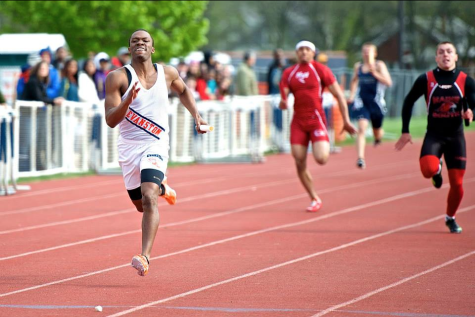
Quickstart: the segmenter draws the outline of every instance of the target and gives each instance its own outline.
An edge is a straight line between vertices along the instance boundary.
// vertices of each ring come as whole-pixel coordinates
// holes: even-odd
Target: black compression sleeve
[[[402,133],[409,133],[409,128],[410,120],[412,115],[412,111],[414,104],[419,98],[422,95],[426,92],[427,82],[426,74],[423,74],[417,78],[413,86],[410,91],[407,95],[404,101],[402,112]]]
[[[475,80],[472,78],[468,76],[467,76],[465,84],[465,94],[468,105],[471,110],[472,108],[472,112],[475,108]]]

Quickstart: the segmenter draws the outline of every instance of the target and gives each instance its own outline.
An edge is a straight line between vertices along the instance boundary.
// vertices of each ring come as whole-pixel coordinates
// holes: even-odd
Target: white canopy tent
[[[49,47],[53,53],[58,48],[62,46],[68,46],[64,36],[61,34],[33,33],[21,33],[17,34],[0,34],[0,54],[24,54],[28,55],[34,53],[38,53],[41,49]]]

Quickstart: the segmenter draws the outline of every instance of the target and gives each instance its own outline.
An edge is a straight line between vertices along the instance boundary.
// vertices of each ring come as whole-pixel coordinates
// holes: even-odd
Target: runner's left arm
[[[350,135],[356,134],[357,130],[350,121],[347,103],[346,99],[342,90],[335,76],[328,66],[323,66],[317,71],[320,75],[322,87],[327,87],[331,93],[337,100],[344,123],[342,134],[346,130]],[[316,66],[318,65],[315,63],[313,64]]]
[[[191,114],[195,121],[195,128],[198,133],[202,134],[207,133],[200,130],[199,127],[201,125],[207,125],[206,121],[203,120],[200,115],[197,107],[196,102],[190,89],[186,85],[175,68],[171,66],[165,66],[165,70],[166,74],[170,76],[171,80],[170,88],[178,94],[180,101]]]
[[[475,80],[471,77],[467,76],[467,78],[465,84],[465,97],[467,102],[468,108],[466,115],[465,113],[464,115],[464,119],[468,119],[473,122],[473,113],[475,109]]]
[[[379,61],[378,60],[376,69],[370,69],[373,76],[380,82],[385,85],[389,87],[392,86],[392,80],[388,70],[385,63],[383,61]]]
[[[475,110],[475,80],[472,78],[468,76],[467,77],[465,85],[465,91],[466,97],[468,104],[469,107],[472,111]]]
[[[353,103],[355,99],[356,93],[358,86],[359,82],[358,75],[358,71],[360,67],[361,64],[358,62],[354,65],[352,77],[350,81],[350,95],[348,99],[348,103]]]
[[[344,123],[344,130],[351,134],[355,134],[357,132],[355,127],[351,124],[349,117],[348,108],[346,100],[342,90],[339,85],[337,81],[335,80],[332,84],[328,85],[328,89],[337,100]]]

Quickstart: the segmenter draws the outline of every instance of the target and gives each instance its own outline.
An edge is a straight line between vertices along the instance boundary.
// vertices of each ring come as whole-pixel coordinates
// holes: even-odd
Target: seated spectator
[[[67,62],[68,56],[68,52],[65,47],[60,47],[56,50],[55,54],[55,58],[52,64],[56,69],[60,74],[61,72],[64,67],[66,60]]]
[[[58,72],[55,67],[51,64],[52,59],[52,55],[50,50],[49,47],[44,49],[40,50],[39,54],[41,58],[41,60],[46,62],[48,64],[49,70],[49,83],[47,89],[47,96],[51,99],[53,99],[59,96],[60,85],[61,81],[60,76]]]
[[[48,63],[44,61],[42,61],[32,68],[29,79],[25,86],[23,93],[20,99],[28,101],[41,101],[47,104],[56,105],[60,105],[64,99],[62,97],[58,97],[53,99],[47,95],[47,88],[49,81],[49,71],[50,71]]]
[[[78,68],[77,61],[73,59],[70,59],[65,62],[64,67],[62,71],[62,78],[60,91],[60,95],[64,97],[66,100],[79,102],[78,89]]]
[[[83,68],[78,77],[78,85],[79,87],[78,92],[79,100],[82,102],[88,102],[96,105],[99,104],[99,99],[94,80],[94,76],[96,72],[96,67],[92,59],[89,59],[84,62]]]
[[[130,59],[131,59],[130,53],[127,47],[122,47],[118,50],[117,55],[118,56],[113,57],[111,61],[114,69],[122,67],[130,63]]]

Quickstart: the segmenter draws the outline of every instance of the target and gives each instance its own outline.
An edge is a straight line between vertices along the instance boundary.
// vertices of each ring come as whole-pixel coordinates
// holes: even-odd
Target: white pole
[[[36,171],[37,149],[37,137],[36,137],[38,132],[37,129],[37,107],[31,107],[30,128],[30,172],[34,172]]]

